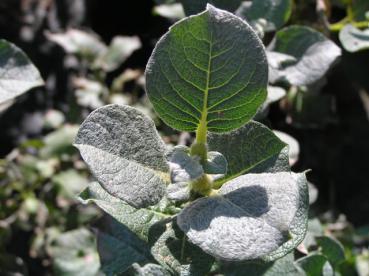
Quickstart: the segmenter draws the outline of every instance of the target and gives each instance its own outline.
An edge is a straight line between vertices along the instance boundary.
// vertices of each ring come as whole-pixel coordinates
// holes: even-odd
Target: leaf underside
[[[308,27],[298,26],[291,26],[278,31],[274,40],[268,48],[269,51],[276,52],[290,56],[295,59],[295,62],[289,60],[288,64],[282,64],[278,69],[271,65],[270,70],[270,81],[273,83],[280,81],[286,81],[293,85],[308,85],[317,81],[323,77],[341,54],[340,48],[320,33]],[[274,60],[269,60],[269,64],[273,64]]]
[[[37,68],[33,65],[29,59],[23,51],[11,43],[10,43],[5,40],[0,40],[0,104],[8,102],[32,88],[43,85],[44,83]]]
[[[308,195],[305,175],[285,172],[271,174],[247,174],[234,179],[223,185],[219,192],[220,196],[203,198],[197,200],[185,208],[178,216],[177,221],[180,228],[184,231],[191,242],[199,246],[207,253],[219,259],[229,261],[240,261],[258,259],[272,261],[285,255],[300,243],[304,237],[306,229],[308,201]]]
[[[80,151],[83,158],[98,181],[110,194],[123,200],[135,207],[144,207],[156,204],[161,199],[165,192],[165,188],[166,184],[169,179],[169,169],[165,157],[165,145],[159,136],[155,128],[153,121],[136,109],[128,106],[114,105],[107,105],[92,112],[81,126],[78,133],[75,141],[75,145]]]
[[[259,107],[265,100],[268,75],[268,68],[262,43],[249,25],[233,14],[220,10],[208,5],[207,11],[180,21],[171,27],[168,33],[163,36],[158,43],[148,63],[146,70],[146,88],[149,98],[160,117],[170,126],[178,130],[195,131],[201,123],[207,125],[208,130],[214,132],[226,132],[244,125],[256,112]]]

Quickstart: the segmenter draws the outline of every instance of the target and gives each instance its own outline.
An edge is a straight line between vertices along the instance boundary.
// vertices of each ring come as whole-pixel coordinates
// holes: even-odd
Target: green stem
[[[329,29],[333,32],[339,32],[346,24],[350,24],[354,26],[355,27],[360,29],[369,27],[369,21],[367,21],[351,22],[347,20],[343,20],[341,21],[330,25]]]

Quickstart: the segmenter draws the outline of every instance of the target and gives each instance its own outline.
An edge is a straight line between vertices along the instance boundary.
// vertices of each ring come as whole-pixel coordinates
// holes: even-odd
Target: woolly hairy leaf
[[[151,226],[157,222],[168,217],[168,215],[161,213],[149,208],[136,209],[118,198],[112,196],[103,189],[100,184],[96,182],[92,182],[79,196],[80,201],[85,204],[94,203],[111,216],[128,228],[140,238],[146,241],[148,240],[148,233]]]
[[[218,8],[233,12],[239,7],[243,0],[179,0],[182,4],[184,8],[186,15],[192,15],[198,13],[202,11],[206,8],[207,3],[211,4]]]
[[[4,40],[0,40],[0,104],[10,103],[12,99],[24,93],[32,88],[43,85],[44,83],[37,68],[34,66],[24,52],[13,44]]]
[[[160,265],[154,264],[149,263],[141,267],[137,264],[133,264],[130,273],[126,273],[129,275],[140,276],[170,276],[170,273],[162,267]]]
[[[288,20],[291,14],[292,6],[292,0],[256,0],[252,2],[251,7],[248,2],[243,2],[239,9],[236,12],[237,15],[251,22],[261,19],[266,19],[267,23],[265,30],[268,31],[273,31],[283,26]]]
[[[268,263],[255,261],[256,262],[248,262],[244,264],[233,264],[228,268],[224,268],[224,276],[236,276],[253,275],[274,276],[278,276],[282,275],[289,276],[306,276],[304,272],[300,267],[296,266],[294,262],[294,258],[293,254],[289,254],[284,257],[273,262]]]
[[[244,125],[256,112],[259,107],[265,100],[268,75],[266,58],[262,43],[249,25],[236,16],[208,5],[207,11],[180,21],[171,27],[168,33],[164,35],[158,43],[148,63],[146,70],[146,88],[149,98],[160,117],[170,126],[180,130],[195,131],[200,124],[213,132],[226,132]]]
[[[293,62],[290,59],[287,64],[281,64],[277,67],[272,65],[276,63],[271,58],[274,56],[268,56],[270,67],[270,81],[273,83],[279,81],[286,81],[293,85],[308,85],[313,83],[322,78],[341,54],[341,50],[335,44],[320,33],[308,27],[296,26],[291,26],[278,31],[274,40],[268,48],[269,50],[291,56],[297,61]]]
[[[149,241],[151,248],[151,252],[154,257],[162,266],[171,271],[181,275],[207,275],[215,259],[205,253],[198,247],[188,242],[184,234],[178,227],[175,221],[167,219],[169,220],[159,222],[150,229],[150,237]]]
[[[369,29],[361,30],[360,30],[356,28],[350,24],[348,24],[341,30],[339,34],[339,38],[345,50],[349,52],[356,52],[362,50],[369,49]]]
[[[279,154],[286,145],[270,130],[265,126],[260,123],[253,121],[251,121],[243,127],[228,133],[222,134],[210,134],[208,142],[210,150],[219,151],[224,155],[228,163],[228,168],[226,176],[223,182],[228,179],[236,177],[245,173],[262,162],[270,158]]]
[[[97,243],[102,267],[102,271],[108,275],[116,275],[124,272],[134,263],[150,261],[152,258],[150,254],[149,248],[146,243],[139,239],[123,225],[111,217],[104,217],[104,220],[100,223],[100,227],[97,236]]]
[[[282,172],[273,174],[247,174],[234,179],[223,185],[219,192],[219,196],[200,198],[184,209],[178,216],[177,221],[180,228],[184,231],[191,242],[199,246],[207,253],[219,259],[229,261],[238,261],[260,259],[271,261],[284,256],[300,243],[305,235],[307,218],[308,198],[306,179],[304,174]]]
[[[136,208],[156,204],[161,199],[165,192],[165,185],[169,178],[168,172],[169,170],[165,157],[165,146],[158,134],[152,120],[136,109],[128,106],[112,105],[107,105],[92,112],[83,123],[80,128],[75,141],[75,145],[80,151],[83,158],[90,168],[92,172],[104,189],[112,195],[117,197],[125,201]]]

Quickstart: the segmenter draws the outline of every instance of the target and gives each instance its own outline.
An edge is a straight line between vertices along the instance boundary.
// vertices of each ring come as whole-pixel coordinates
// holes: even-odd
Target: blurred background
[[[92,205],[81,205],[76,197],[92,179],[72,143],[79,125],[92,110],[109,103],[120,103],[135,106],[154,119],[161,134],[168,144],[189,143],[193,137],[188,133],[179,133],[164,125],[153,111],[145,95],[143,75],[146,63],[156,42],[176,20],[184,16],[180,4],[172,6],[171,1],[61,0],[0,0],[0,38],[13,43],[25,52],[41,73],[46,85],[33,89],[17,98],[13,104],[0,114],[0,275],[77,275],[86,264],[93,263],[99,268],[99,258],[97,254],[92,225],[104,214]],[[261,121],[280,133],[291,146],[293,170],[300,171],[311,169],[307,179],[311,182],[311,204],[309,231],[332,234],[344,244],[347,260],[347,275],[369,275],[369,50],[351,53],[343,49],[337,32],[326,30],[325,21],[338,22],[346,16],[347,1],[295,0],[287,25],[298,24],[312,27],[324,34],[342,48],[342,57],[317,85],[307,88],[291,87],[270,103]],[[263,36],[266,45],[272,40],[273,32]],[[94,275],[86,272],[78,275]]]

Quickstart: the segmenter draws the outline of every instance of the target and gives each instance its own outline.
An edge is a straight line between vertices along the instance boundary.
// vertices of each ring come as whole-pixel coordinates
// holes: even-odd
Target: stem
[[[339,32],[345,25],[349,23],[355,27],[360,29],[369,27],[369,21],[349,22],[351,21],[347,20],[348,18],[343,19],[345,20],[341,20],[341,21],[330,25],[329,29],[333,32]]]

